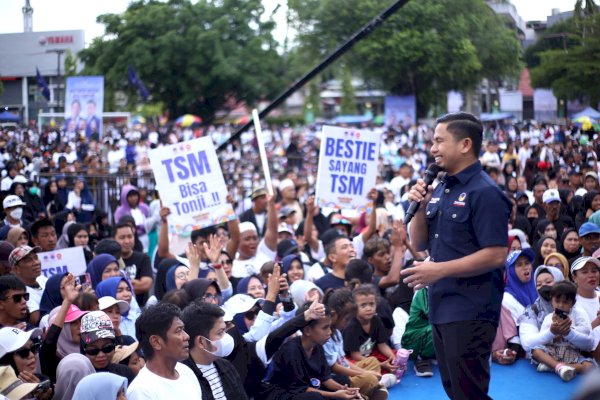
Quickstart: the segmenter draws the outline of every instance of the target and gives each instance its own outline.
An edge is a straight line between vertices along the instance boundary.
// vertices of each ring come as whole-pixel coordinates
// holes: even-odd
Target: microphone
[[[432,184],[434,180],[442,169],[441,167],[434,163],[433,163],[428,166],[428,168],[425,172],[425,175],[423,179],[426,185],[425,190],[427,191],[428,186]],[[406,213],[403,221],[406,226],[412,219],[418,210],[420,206],[420,202],[416,201],[411,201],[408,209]]]

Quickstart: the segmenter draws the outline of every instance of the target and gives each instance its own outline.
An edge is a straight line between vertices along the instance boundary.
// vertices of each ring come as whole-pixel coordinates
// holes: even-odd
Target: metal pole
[[[376,28],[399,9],[405,5],[410,0],[398,0],[363,27],[344,43],[329,55],[325,59],[309,72],[294,83],[274,100],[264,109],[259,114],[259,118],[262,119],[294,93],[346,52],[353,47],[353,45],[367,36]],[[239,129],[225,142],[218,147],[216,151],[221,151],[225,149],[228,144],[237,138],[253,124],[252,118],[248,122]]]

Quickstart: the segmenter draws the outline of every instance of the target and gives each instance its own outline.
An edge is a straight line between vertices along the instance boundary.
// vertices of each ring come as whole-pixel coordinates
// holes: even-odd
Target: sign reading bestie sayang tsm
[[[170,233],[186,237],[194,230],[222,223],[236,218],[230,203],[226,199],[228,192],[213,143],[210,137],[203,137],[190,141],[157,148],[150,151],[150,159],[157,186],[163,205],[172,209],[168,219]]]
[[[380,139],[379,134],[363,130],[350,129],[327,126],[323,126],[323,130],[318,168],[316,199],[317,204],[321,207],[355,210],[361,212],[370,204],[366,194],[375,186],[378,166]]]

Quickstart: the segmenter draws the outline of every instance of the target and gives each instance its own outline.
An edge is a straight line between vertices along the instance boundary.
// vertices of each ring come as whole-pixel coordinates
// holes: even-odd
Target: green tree
[[[354,88],[352,84],[352,74],[348,67],[344,67],[342,73],[341,87],[342,93],[342,97],[340,107],[340,111],[342,115],[353,115],[357,114],[356,100]]]
[[[199,115],[207,122],[212,121],[217,110],[233,107],[243,101],[250,105],[265,97],[271,97],[281,90],[285,70],[276,49],[277,45],[271,34],[275,22],[262,20],[263,8],[260,0],[224,0],[220,1],[200,0],[192,4],[191,0],[172,0],[165,2],[154,0],[139,0],[131,3],[123,14],[108,14],[99,16],[97,20],[105,25],[106,35],[94,40],[90,47],[79,54],[85,65],[84,74],[104,74],[108,93],[118,90],[125,90],[130,99],[139,100],[136,90],[128,84],[127,73],[128,66],[132,65],[152,96],[152,102],[161,101],[173,117],[187,112]]]
[[[421,0],[411,1],[344,56],[344,62],[355,67],[365,78],[382,84],[384,88],[399,94],[414,93],[417,97],[419,114],[424,116],[429,108],[445,101],[445,95],[448,90],[473,88],[482,78],[497,80],[510,76],[516,76],[520,68],[520,47],[515,34],[503,22],[482,0]],[[390,0],[289,0],[289,5],[295,14],[300,44],[311,51],[314,59],[319,59],[349,38],[353,33],[388,6]]]
[[[569,99],[580,99],[596,106],[600,100],[600,39],[595,35],[589,35],[586,40],[582,40],[577,44],[571,45],[565,49],[549,49],[535,54],[540,60],[539,65],[530,70],[533,87],[551,88],[558,98]],[[589,32],[600,31],[600,12],[581,20],[583,30]]]
[[[65,53],[64,66],[64,75],[66,79],[66,77],[75,76],[77,73],[77,56],[73,54],[72,53],[68,48]]]

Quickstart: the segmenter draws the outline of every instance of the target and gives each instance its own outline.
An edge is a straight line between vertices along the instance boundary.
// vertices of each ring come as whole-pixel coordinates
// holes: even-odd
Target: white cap
[[[279,224],[278,231],[278,233],[284,233],[282,232],[288,233],[293,236],[294,236],[294,232],[291,229],[288,224],[284,222],[284,223]]]
[[[17,328],[13,327],[5,327],[0,329],[0,358],[7,354],[15,351],[19,349],[25,345],[32,337],[40,337],[42,332],[39,328],[35,328],[27,332]]]
[[[583,197],[586,193],[587,195],[587,190],[584,188],[579,188],[575,191],[574,195],[576,196],[580,196]]]
[[[543,201],[543,203],[548,203],[556,201],[561,201],[558,190],[554,189],[549,189],[544,192],[542,197]]]
[[[575,271],[576,271],[582,268],[588,263],[592,263],[598,268],[600,268],[600,260],[594,257],[581,257],[577,259],[576,259],[571,266],[571,274]]]
[[[257,231],[256,226],[251,222],[243,222],[239,224],[239,230],[240,234],[245,232],[248,231]]]
[[[279,191],[282,191],[290,187],[296,187],[291,179],[285,179],[280,182],[278,187]]]
[[[106,309],[111,307],[116,304],[118,305],[121,314],[125,313],[129,311],[130,307],[128,303],[122,300],[118,300],[111,296],[104,296],[98,299],[99,305],[99,309],[102,311],[106,310]]]
[[[222,308],[227,312],[232,315],[243,313],[251,309],[260,299],[256,298],[256,299],[251,296],[244,294],[236,294],[229,299],[223,304]]]
[[[5,209],[18,206],[22,206],[26,204],[21,200],[19,196],[13,195],[8,195],[3,201],[3,208]]]
[[[13,183],[21,183],[23,184],[28,182],[27,178],[21,175],[17,175],[13,180]]]

